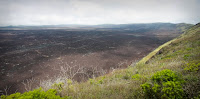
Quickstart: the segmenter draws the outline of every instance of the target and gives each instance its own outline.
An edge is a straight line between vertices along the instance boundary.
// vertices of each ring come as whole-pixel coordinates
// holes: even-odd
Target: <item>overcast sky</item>
[[[195,24],[200,22],[200,0],[0,0],[0,26],[11,25],[46,25],[69,24],[114,24],[137,23],[144,23],[161,22],[182,23],[180,22],[191,23]]]

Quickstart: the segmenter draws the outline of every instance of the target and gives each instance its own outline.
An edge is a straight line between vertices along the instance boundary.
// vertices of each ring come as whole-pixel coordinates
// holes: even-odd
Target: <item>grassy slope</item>
[[[186,82],[183,87],[187,97],[190,98],[196,96],[197,96],[198,92],[200,89],[200,70],[189,71],[194,69],[195,68],[191,68],[186,70],[186,67],[190,67],[193,66],[189,64],[195,64],[200,63],[200,24],[197,24],[185,32],[184,34],[177,38],[173,40],[168,42],[157,49],[146,57],[133,67],[128,67],[127,69],[117,70],[112,72],[112,73],[93,79],[88,80],[88,82],[82,83],[76,83],[70,84],[59,93],[63,96],[67,96],[66,95],[74,97],[72,98],[87,99],[103,99],[101,98],[107,99],[116,98],[114,99],[131,98],[140,98],[138,99],[144,98],[144,93],[142,90],[140,85],[148,81],[151,76],[158,71],[165,69],[169,69],[178,72],[178,73],[183,75],[183,77]],[[145,64],[146,60],[147,61],[149,62]],[[199,69],[200,65],[196,68]]]
[[[160,50],[171,43],[172,42],[176,40],[177,39],[172,39],[174,40],[169,41],[164,44],[160,46],[149,54],[138,62],[137,64],[146,64],[144,63],[148,62],[148,60],[155,56],[158,52],[159,53]],[[191,27],[193,26],[190,24],[181,23],[176,25],[177,30],[185,32],[183,31],[185,31]]]

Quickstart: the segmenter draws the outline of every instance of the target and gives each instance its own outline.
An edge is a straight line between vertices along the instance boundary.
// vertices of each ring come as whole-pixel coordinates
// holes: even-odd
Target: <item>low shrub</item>
[[[135,80],[139,80],[141,77],[141,75],[140,74],[136,74],[131,77],[131,78]]]
[[[184,92],[182,88],[182,85],[184,81],[183,81],[181,77],[172,71],[170,70],[167,69],[160,71],[156,73],[151,77],[151,81],[149,82],[147,82],[141,85],[142,88],[146,96],[147,97],[151,99],[152,98],[157,98],[155,99],[159,98],[157,99],[163,98],[178,99],[183,98]]]
[[[89,83],[92,84],[96,85],[103,84],[105,77],[104,76],[102,77],[98,80],[93,79],[89,79]]]
[[[189,54],[185,54],[183,58],[185,59],[183,60],[186,60],[190,57],[192,56]]]
[[[199,69],[200,63],[192,62],[188,62],[190,63],[187,63],[184,69],[184,70],[192,72],[200,70]]]
[[[130,79],[130,75],[126,75],[128,74],[125,75],[121,77],[126,80]]]
[[[35,89],[35,90],[23,93],[24,94],[18,93],[19,92],[6,96],[7,95],[3,95],[2,94],[1,99],[69,99],[69,97],[65,96],[67,97],[61,97],[55,94],[57,94],[57,91],[53,89],[49,89],[48,91],[43,91],[42,88],[38,88],[40,89]]]
[[[62,82],[58,83],[56,83],[52,85],[53,88],[59,91],[62,91],[63,89],[64,83]]]

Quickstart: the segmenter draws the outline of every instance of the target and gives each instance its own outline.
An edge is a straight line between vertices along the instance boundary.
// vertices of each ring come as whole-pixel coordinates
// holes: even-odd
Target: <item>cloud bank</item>
[[[200,22],[200,0],[0,0],[0,26],[11,25],[46,25],[69,24],[87,24],[91,25],[96,24],[116,24],[137,23],[144,23],[161,22],[182,23],[180,22],[190,23],[194,24]]]

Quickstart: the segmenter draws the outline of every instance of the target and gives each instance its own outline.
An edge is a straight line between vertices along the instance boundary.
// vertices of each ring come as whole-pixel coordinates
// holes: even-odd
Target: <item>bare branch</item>
[[[26,81],[23,80],[22,84],[24,85],[26,91],[30,91],[34,88],[32,88],[35,81],[35,79],[33,78],[29,79],[26,79]]]
[[[8,87],[7,85],[4,89],[5,95],[8,95],[8,91],[10,90],[11,86]]]

